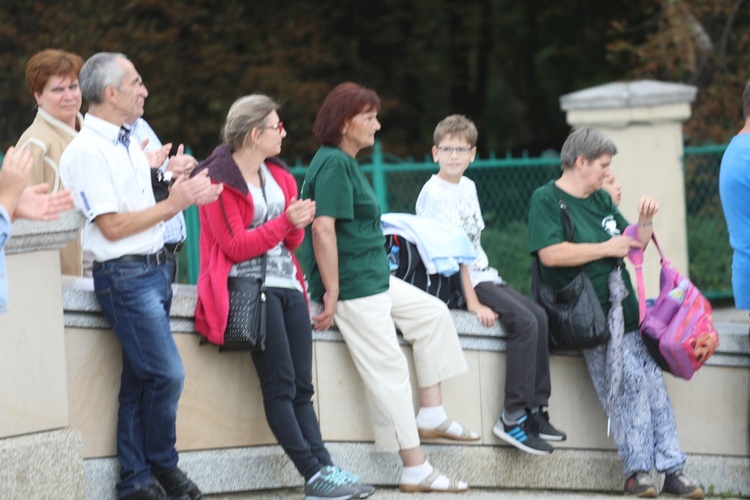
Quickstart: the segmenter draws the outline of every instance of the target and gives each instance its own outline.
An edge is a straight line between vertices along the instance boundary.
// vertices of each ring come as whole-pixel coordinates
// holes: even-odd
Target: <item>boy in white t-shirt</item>
[[[422,188],[416,204],[416,214],[441,220],[464,230],[475,246],[478,258],[469,266],[461,265],[461,281],[467,307],[484,326],[491,326],[498,318],[508,335],[505,394],[504,408],[493,431],[500,438],[525,452],[538,455],[549,455],[554,449],[547,441],[563,441],[567,435],[553,427],[545,410],[551,391],[548,343],[548,319],[541,307],[507,285],[489,264],[487,255],[481,246],[481,232],[485,227],[474,182],[463,175],[476,154],[477,130],[473,122],[461,115],[450,115],[437,125],[434,135],[433,159],[441,168]]]

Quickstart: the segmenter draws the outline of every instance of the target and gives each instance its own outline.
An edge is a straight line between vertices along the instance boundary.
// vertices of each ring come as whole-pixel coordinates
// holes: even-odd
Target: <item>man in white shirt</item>
[[[102,310],[122,346],[123,365],[119,398],[117,437],[117,453],[120,466],[120,480],[117,485],[118,498],[130,500],[171,499],[200,499],[203,493],[177,467],[175,423],[177,406],[184,380],[184,369],[170,330],[169,315],[172,297],[164,246],[163,223],[191,205],[209,203],[218,198],[222,185],[212,185],[206,174],[177,179],[165,200],[156,204],[151,187],[149,163],[139,144],[130,140],[127,129],[122,127],[127,118],[141,112],[148,93],[134,65],[123,54],[97,53],[84,64],[79,77],[82,92],[89,105],[82,129],[61,157],[61,176],[64,184],[73,191],[76,205],[87,218],[82,249],[92,254],[94,287]],[[162,488],[152,481],[154,475]]]

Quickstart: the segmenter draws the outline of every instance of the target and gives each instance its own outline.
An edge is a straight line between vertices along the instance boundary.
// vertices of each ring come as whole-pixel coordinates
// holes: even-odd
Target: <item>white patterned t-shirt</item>
[[[481,233],[485,226],[480,209],[475,183],[467,177],[462,177],[458,183],[452,183],[434,175],[424,185],[418,197],[416,204],[416,215],[433,218],[448,223],[464,231],[472,242],[477,254],[477,258],[469,267],[473,287],[479,283],[489,281],[500,283],[502,281],[496,269],[490,267],[487,255],[481,245]]]

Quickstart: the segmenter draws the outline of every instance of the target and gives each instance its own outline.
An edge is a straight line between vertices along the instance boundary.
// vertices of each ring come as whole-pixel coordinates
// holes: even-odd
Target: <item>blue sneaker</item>
[[[359,489],[359,494],[358,498],[362,499],[367,498],[372,495],[375,491],[375,487],[371,485],[361,484],[361,477],[344,469],[341,469],[336,466],[334,467],[344,478],[347,483],[353,485]]]
[[[337,467],[331,466],[325,466],[305,484],[304,489],[305,499],[308,500],[349,500],[355,498],[359,498],[360,491],[357,487],[347,482],[347,476],[343,474]]]
[[[539,437],[532,422],[527,415],[522,416],[519,420],[510,424],[506,424],[503,418],[504,413],[501,415],[493,429],[493,433],[501,439],[521,450],[528,453],[538,455],[548,455],[552,453],[554,449],[551,445]]]

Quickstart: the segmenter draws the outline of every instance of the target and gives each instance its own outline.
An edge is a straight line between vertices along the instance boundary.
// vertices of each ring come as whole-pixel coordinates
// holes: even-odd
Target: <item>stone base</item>
[[[460,446],[423,444],[424,449],[433,465],[450,475],[468,481],[472,487],[605,492],[620,493],[623,487],[622,464],[614,451],[558,449],[549,457],[532,456],[506,446]],[[180,467],[197,483],[204,493],[226,493],[302,486],[302,479],[278,445],[180,453]],[[750,459],[742,457],[689,455],[685,470],[707,490],[717,496],[726,493],[745,497],[750,495]],[[361,476],[366,483],[395,486],[399,480],[402,465],[396,453],[376,453],[372,444],[335,442],[326,444],[337,464]],[[85,460],[87,499],[115,499],[114,488],[117,477],[117,466],[115,458]]]
[[[0,440],[0,485],[2,485],[2,498],[13,499],[80,499],[84,497],[85,482],[84,477],[83,446],[81,434],[73,429],[63,429],[8,438]]]

